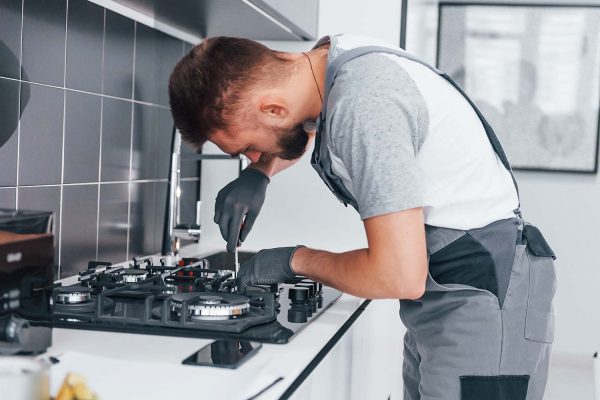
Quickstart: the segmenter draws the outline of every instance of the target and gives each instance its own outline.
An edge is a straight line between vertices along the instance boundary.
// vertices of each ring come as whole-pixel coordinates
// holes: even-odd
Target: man
[[[291,165],[303,154],[311,138],[316,140],[312,163],[329,188],[342,201],[355,207],[364,223],[369,248],[342,253],[333,253],[301,246],[263,250],[241,266],[238,280],[240,291],[249,285],[282,282],[298,273],[360,297],[401,299],[401,318],[406,326],[404,367],[405,399],[493,399],[530,400],[543,398],[553,331],[552,301],[555,289],[554,255],[537,229],[521,220],[517,189],[507,159],[491,128],[470,101],[446,75],[392,46],[372,47],[373,41],[341,35],[322,38],[310,52],[297,54],[273,51],[253,41],[231,38],[209,38],[195,48],[176,65],[169,84],[173,117],[185,140],[198,148],[208,139],[229,155],[245,154],[253,163],[218,194],[215,217],[230,252],[248,235],[264,201],[268,178]]]

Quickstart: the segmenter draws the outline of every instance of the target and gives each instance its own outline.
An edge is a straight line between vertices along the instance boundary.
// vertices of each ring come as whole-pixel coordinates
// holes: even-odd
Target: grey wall
[[[555,352],[589,356],[600,348],[600,313],[597,308],[600,303],[600,259],[596,252],[600,245],[600,235],[597,230],[600,225],[600,179],[597,175],[584,175],[564,173],[536,172],[516,171],[516,177],[520,186],[522,210],[526,219],[539,226],[558,256],[557,271],[559,282],[556,306],[557,320],[554,348]],[[435,62],[435,57],[437,26],[437,0],[408,0],[407,50],[430,62]],[[578,2],[578,4],[596,5],[600,7],[600,0]],[[551,0],[544,3],[569,4],[568,1],[557,1]]]
[[[176,39],[84,0],[0,0],[0,39],[19,61],[23,68],[0,68],[0,104],[24,105],[27,92],[30,97],[21,119],[10,140],[0,147],[0,207],[54,211],[57,221],[55,229],[56,257],[62,278],[85,268],[88,260],[96,259],[119,262],[131,257],[159,251],[166,194],[172,122],[168,105],[167,82],[172,67],[190,46]],[[198,191],[198,163],[192,162],[183,166],[184,219],[190,218]],[[0,120],[0,124],[10,124],[19,118],[16,110],[13,118]],[[0,59],[0,65],[8,65],[8,60]]]

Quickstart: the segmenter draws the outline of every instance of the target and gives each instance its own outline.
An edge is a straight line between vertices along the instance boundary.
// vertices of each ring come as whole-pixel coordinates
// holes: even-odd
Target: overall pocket
[[[546,343],[552,343],[554,338],[554,330],[555,320],[553,304],[557,286],[556,272],[554,263],[555,255],[538,228],[527,223],[524,228],[523,235],[527,245],[527,256],[529,267],[529,292],[527,304],[525,323],[525,339]]]

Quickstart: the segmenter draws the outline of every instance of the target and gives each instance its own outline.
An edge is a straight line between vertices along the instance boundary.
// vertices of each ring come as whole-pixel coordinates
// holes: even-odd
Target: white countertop
[[[263,393],[259,399],[278,399],[332,337],[357,309],[364,300],[345,294],[286,344],[264,344],[256,354],[235,370],[211,367],[182,365],[181,361],[213,340],[66,329],[53,329],[53,345],[43,357],[54,356],[61,361],[50,369],[51,393],[56,394],[67,372],[79,373],[87,377],[88,385],[102,400],[143,398],[147,400],[173,398],[248,399],[278,379],[283,378]],[[220,243],[214,246],[203,243],[184,247],[181,252],[182,256],[201,256],[224,250]]]

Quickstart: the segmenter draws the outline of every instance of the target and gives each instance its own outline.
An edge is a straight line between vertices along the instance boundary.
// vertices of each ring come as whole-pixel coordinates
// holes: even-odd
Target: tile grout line
[[[65,137],[66,106],[66,91],[63,91],[63,110],[62,133],[61,167],[60,203],[59,234],[59,240],[58,247],[59,245],[58,260],[58,277],[60,280],[62,265],[62,239],[63,217],[64,211],[63,207],[64,189],[64,159]],[[68,29],[69,0],[66,0],[65,19],[65,42],[64,53],[63,86],[66,86],[67,55]]]
[[[15,207],[18,211],[19,207],[19,192],[18,188],[19,184],[20,161],[21,129],[21,96],[22,84],[23,46],[23,35],[24,13],[24,1],[26,0],[21,0],[21,21],[20,38],[19,61],[19,85],[18,102],[19,116],[17,126],[17,149],[16,172],[15,195]]]
[[[167,110],[170,110],[170,107],[163,105],[140,100],[132,99],[125,98],[106,94],[100,93],[91,92],[83,90],[59,86],[43,83],[12,78],[8,77],[0,76],[0,80],[1,79],[12,81],[16,81],[30,84],[40,86],[69,91],[79,93],[108,98],[127,102],[144,105]]]
[[[168,179],[140,179],[142,180],[112,181],[99,182],[97,181],[89,182],[85,182],[65,183],[61,186],[79,186],[102,185],[122,184],[135,183],[168,183]],[[62,185],[59,183],[57,184],[41,184],[21,185],[17,188],[28,188],[51,187],[59,187]],[[198,181],[200,178],[182,178],[182,181]],[[0,189],[16,189],[18,186],[0,186]]]
[[[129,167],[128,190],[127,230],[126,259],[129,259],[130,247],[131,221],[131,204],[133,185],[132,173],[133,147],[134,114],[135,110],[134,104],[132,101],[131,106],[130,140],[129,157]],[[134,22],[133,54],[132,73],[132,81],[131,94],[132,100],[134,99],[135,89],[135,78],[136,56],[137,34],[137,22]]]
[[[98,176],[98,182],[101,182],[102,164],[103,123],[103,118],[104,98],[101,96],[100,103],[100,126],[99,149]],[[106,21],[106,9],[103,7],[103,29],[101,71],[101,93],[104,93],[104,69],[105,47]],[[99,248],[99,233],[100,211],[101,189],[101,185],[98,183],[97,202],[96,235],[96,250],[95,259],[98,260]]]

